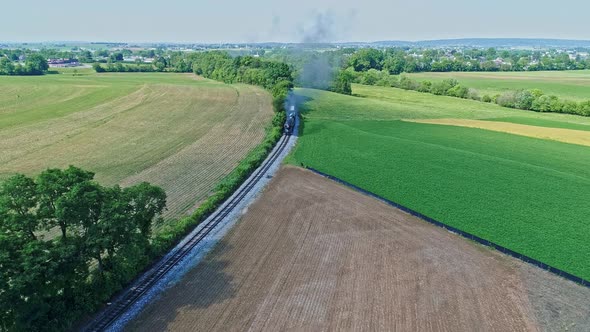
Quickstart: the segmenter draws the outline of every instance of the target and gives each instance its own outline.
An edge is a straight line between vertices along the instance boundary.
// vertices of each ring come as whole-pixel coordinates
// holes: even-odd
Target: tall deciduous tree
[[[15,232],[27,237],[31,240],[36,240],[35,232],[37,229],[39,221],[35,213],[35,209],[37,205],[36,185],[33,180],[23,175],[17,175],[10,178],[3,183],[0,192],[0,227],[10,232]]]
[[[11,60],[5,57],[0,56],[0,75],[13,75],[14,73],[15,67]]]
[[[125,189],[123,193],[129,200],[130,209],[129,213],[135,224],[138,228],[144,238],[148,238],[151,234],[154,218],[162,213],[166,205],[166,195],[163,189],[145,182],[144,182],[135,186]]]
[[[16,175],[3,182],[0,191],[0,330],[64,330],[63,322],[68,322],[79,314],[81,307],[101,301],[103,292],[95,286],[108,287],[107,294],[120,286],[121,282],[128,279],[148,259],[152,224],[165,209],[166,195],[162,189],[146,183],[123,189],[117,186],[108,188],[93,181],[94,174],[72,166],[65,170],[49,169],[43,172],[34,180],[23,175]],[[54,239],[42,235],[44,231],[55,227],[61,228],[61,236]]]
[[[94,177],[94,173],[82,170],[82,169],[71,166],[65,170],[55,169],[48,169],[42,172],[37,178],[37,184],[39,208],[39,215],[47,229],[57,226],[60,226],[63,241],[67,238],[67,232],[70,221],[62,218],[56,213],[56,205],[59,199],[72,190],[77,185],[87,181],[91,181]]]
[[[33,75],[40,75],[47,71],[49,67],[46,59],[42,55],[35,53],[28,55],[25,61],[25,69],[28,74]]]
[[[355,68],[356,71],[366,71],[372,69],[381,70],[383,65],[384,55],[380,50],[369,48],[361,49],[351,56],[349,62],[350,65]]]

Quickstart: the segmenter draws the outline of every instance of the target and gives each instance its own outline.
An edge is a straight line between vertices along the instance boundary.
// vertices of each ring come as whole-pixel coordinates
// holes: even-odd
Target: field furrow
[[[355,86],[354,90],[365,98],[344,96],[315,90],[298,89],[304,102],[303,107],[307,112],[303,133],[291,162],[308,166],[337,177],[443,223],[590,281],[590,265],[587,258],[590,253],[590,222],[588,218],[590,193],[590,153],[587,126],[590,118],[563,114],[552,114],[510,109],[484,103],[380,87]]]
[[[42,77],[20,78],[16,81],[6,77],[0,78],[0,86],[7,85],[11,89],[0,94],[0,180],[17,172],[33,175],[48,167],[64,167],[74,165],[96,172],[98,181],[107,184],[131,185],[143,181],[151,182],[164,188],[168,196],[168,210],[165,217],[172,218],[186,214],[211,193],[212,189],[230,172],[249,151],[262,141],[272,116],[271,100],[269,94],[260,88],[244,85],[228,85],[208,80],[195,80],[194,75],[176,74],[132,74],[126,75],[107,74],[75,77],[58,75]],[[17,103],[13,97],[15,93],[21,94]]]
[[[582,330],[589,323],[590,306],[586,300],[590,291],[498,253],[481,247],[366,196],[352,191],[310,172],[291,167],[282,169],[261,196],[248,210],[242,218],[206,258],[175,285],[171,287],[145,309],[131,325],[129,330],[188,331],[282,331],[289,330],[312,331],[368,331],[385,330],[408,331],[532,331],[574,324]],[[552,315],[545,309],[555,295],[560,298]],[[559,283],[559,288],[547,286]],[[577,310],[568,310],[574,304]]]

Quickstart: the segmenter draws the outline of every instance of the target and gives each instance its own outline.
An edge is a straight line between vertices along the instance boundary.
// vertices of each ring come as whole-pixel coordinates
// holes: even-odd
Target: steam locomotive
[[[287,135],[291,135],[293,131],[295,124],[295,107],[291,106],[284,125],[284,134]]]

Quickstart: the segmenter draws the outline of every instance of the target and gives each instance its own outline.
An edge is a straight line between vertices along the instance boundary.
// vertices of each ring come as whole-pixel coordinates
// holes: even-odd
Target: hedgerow
[[[577,102],[569,100],[560,99],[558,96],[547,95],[542,91],[538,89],[534,89],[528,90],[524,89],[508,91],[492,96],[486,95],[480,96],[477,90],[461,85],[456,79],[446,79],[440,82],[420,81],[414,80],[407,76],[402,75],[398,78],[385,72],[372,69],[365,72],[354,73],[355,77],[354,81],[361,84],[370,85],[388,86],[438,95],[469,99],[485,102],[492,102],[504,107],[541,112],[565,113],[583,116],[590,116],[590,101]]]
[[[167,223],[155,236],[152,243],[154,251],[157,255],[161,255],[168,251],[171,247],[220,206],[250,175],[264,160],[275,144],[282,135],[282,125],[285,120],[285,112],[276,112],[273,119],[273,124],[269,129],[263,142],[250,152],[229,175],[225,177],[222,181],[216,188],[211,196],[200,205],[192,215],[181,219],[175,223]]]
[[[246,156],[231,173],[222,180],[208,199],[203,202],[191,216],[183,218],[175,223],[169,223],[159,231],[153,240],[153,246],[155,254],[159,255],[163,254],[220,206],[250,175],[264,160],[275,144],[282,135],[282,126],[285,120],[284,104],[290,90],[293,86],[293,80],[290,67],[283,63],[251,57],[244,57],[232,58],[226,52],[213,51],[201,53],[191,59],[195,74],[229,83],[239,82],[262,86],[271,92],[273,99],[273,106],[275,113],[271,124],[263,141]]]
[[[151,259],[141,266],[145,267],[152,261],[162,256],[220,206],[252,173],[264,160],[282,135],[282,127],[286,117],[284,107],[286,97],[293,86],[293,80],[290,67],[282,63],[266,60],[260,61],[255,58],[249,57],[233,59],[227,53],[214,51],[202,53],[200,58],[193,58],[192,65],[196,74],[228,83],[240,82],[261,86],[269,90],[273,97],[274,116],[263,141],[251,151],[245,157],[232,172],[223,179],[208,198],[188,217],[182,218],[175,222],[166,223],[154,236],[151,241]],[[104,294],[111,294],[133,279],[138,273],[130,273],[124,283],[120,283]],[[102,299],[106,300],[107,296]]]

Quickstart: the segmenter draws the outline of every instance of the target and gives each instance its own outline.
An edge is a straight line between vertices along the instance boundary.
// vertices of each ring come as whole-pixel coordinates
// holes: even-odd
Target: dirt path
[[[210,331],[355,330],[440,331],[535,331],[540,329],[538,322],[556,321],[553,327],[582,327],[571,322],[588,316],[590,306],[584,307],[588,300],[581,297],[578,305],[570,301],[571,295],[562,295],[562,305],[547,311],[547,303],[559,288],[545,292],[543,288],[556,278],[574,291],[577,286],[470,242],[368,197],[352,191],[319,176],[297,168],[287,167],[280,171],[261,197],[204,261],[147,308],[129,327],[139,331],[169,330],[180,331]],[[561,313],[568,310],[565,304],[576,307],[577,312]],[[542,316],[547,312],[555,317]]]

